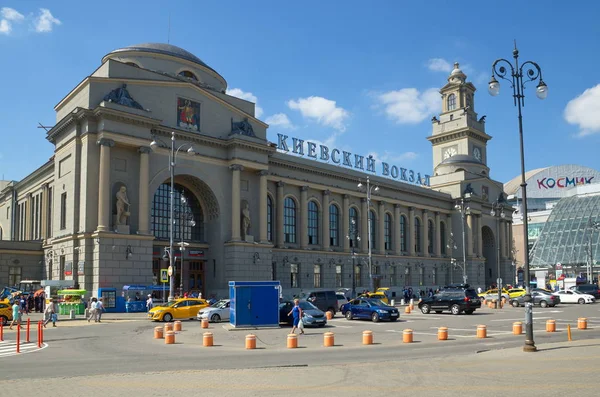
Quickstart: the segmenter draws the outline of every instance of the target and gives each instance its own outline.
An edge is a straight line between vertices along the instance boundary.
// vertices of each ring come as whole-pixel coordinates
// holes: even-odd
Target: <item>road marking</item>
[[[489,320],[492,321],[498,322],[505,321],[524,321],[524,318],[519,318],[515,319],[501,319]],[[549,319],[552,317],[536,317],[536,319]]]
[[[353,326],[349,326],[337,325],[332,325],[333,327],[340,328],[353,328]]]
[[[20,353],[16,352],[16,341],[0,341],[0,357],[5,357],[12,356],[29,353],[41,350],[48,346],[45,342],[40,349],[38,348],[37,343],[31,342],[33,343],[22,343],[20,346]]]

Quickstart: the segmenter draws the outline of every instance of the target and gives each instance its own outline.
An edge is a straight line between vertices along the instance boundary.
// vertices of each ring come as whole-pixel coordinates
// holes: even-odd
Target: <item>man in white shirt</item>
[[[97,314],[97,305],[98,301],[97,298],[92,298],[92,301],[90,307],[89,313],[88,322],[90,322],[92,318],[93,318],[96,323],[98,321]]]
[[[153,307],[153,300],[151,294],[148,294],[148,298],[146,302],[147,310],[148,311],[150,311]]]
[[[103,298],[99,298],[97,303],[96,306],[96,312],[97,322],[101,322],[102,312],[103,314],[104,309],[103,302]]]

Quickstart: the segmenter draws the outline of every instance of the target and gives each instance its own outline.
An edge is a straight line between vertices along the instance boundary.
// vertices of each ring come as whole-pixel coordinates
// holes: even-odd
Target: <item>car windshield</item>
[[[308,301],[301,301],[300,300],[299,305],[302,310],[320,310]]]
[[[176,303],[180,303],[177,301],[173,301],[169,302],[162,306],[169,307],[170,307],[176,304]]]
[[[213,304],[211,307],[220,309],[228,307],[227,306],[227,301],[223,300],[222,300]]]

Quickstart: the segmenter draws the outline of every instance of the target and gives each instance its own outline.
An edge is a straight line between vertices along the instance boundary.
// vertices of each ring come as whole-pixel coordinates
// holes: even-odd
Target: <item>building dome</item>
[[[465,82],[467,77],[459,67],[459,63],[455,61],[454,66],[454,67],[449,76],[448,79],[449,82]]]

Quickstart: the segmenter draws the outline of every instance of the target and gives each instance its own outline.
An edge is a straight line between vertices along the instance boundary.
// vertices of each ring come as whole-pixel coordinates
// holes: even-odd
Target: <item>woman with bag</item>
[[[295,299],[294,302],[295,306],[293,308],[288,314],[288,316],[292,315],[293,317],[293,327],[291,333],[294,334],[296,329],[298,327],[302,335],[303,333],[304,335],[303,326],[299,327],[303,313],[302,310],[299,305],[299,299]]]
[[[58,304],[56,300],[52,300],[47,306],[44,313],[45,319],[43,326],[46,327],[47,323],[51,321],[52,321],[53,325],[53,327],[56,327],[57,316],[58,312]]]

